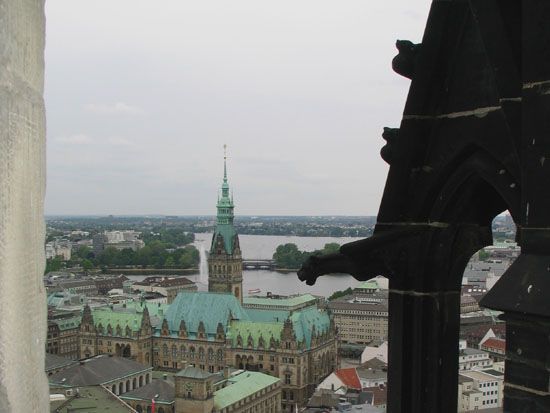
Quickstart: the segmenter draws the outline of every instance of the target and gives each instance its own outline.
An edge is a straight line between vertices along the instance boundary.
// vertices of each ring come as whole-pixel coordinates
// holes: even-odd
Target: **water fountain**
[[[201,242],[199,250],[200,254],[199,278],[199,282],[204,285],[208,286],[208,264],[206,251],[205,244]]]

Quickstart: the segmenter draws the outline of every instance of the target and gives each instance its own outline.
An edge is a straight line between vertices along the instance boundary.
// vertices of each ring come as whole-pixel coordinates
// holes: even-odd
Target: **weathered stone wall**
[[[42,280],[44,265],[44,231],[43,208],[45,184],[45,112],[43,98],[45,29],[44,0],[0,0],[0,412],[48,412],[48,388],[44,367],[46,324],[45,295]]]

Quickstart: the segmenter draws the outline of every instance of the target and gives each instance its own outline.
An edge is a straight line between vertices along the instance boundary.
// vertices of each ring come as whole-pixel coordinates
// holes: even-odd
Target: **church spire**
[[[232,254],[233,252],[234,240],[236,233],[233,223],[234,219],[234,206],[233,199],[230,193],[227,174],[227,145],[224,145],[224,170],[223,181],[221,189],[221,196],[218,197],[217,208],[217,218],[215,236],[212,243],[211,252],[215,247],[215,243],[218,236],[222,237],[224,244],[224,248],[227,254]]]
[[[227,181],[227,146],[228,145],[224,144],[224,183],[228,182]]]

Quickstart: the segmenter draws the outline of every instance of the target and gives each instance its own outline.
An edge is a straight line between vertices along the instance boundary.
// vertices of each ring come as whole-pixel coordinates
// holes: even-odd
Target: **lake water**
[[[314,286],[309,286],[298,279],[296,272],[284,273],[266,270],[248,270],[243,272],[243,291],[246,296],[249,290],[260,288],[262,296],[268,292],[285,295],[301,293],[308,293],[325,296],[330,296],[333,292],[356,286],[361,283],[348,275],[331,275],[320,277]],[[278,245],[289,243],[295,243],[301,251],[310,251],[323,248],[326,243],[337,243],[341,245],[361,238],[308,237],[282,236],[239,235],[240,245],[244,259],[271,259]],[[194,235],[197,248],[202,244],[209,250],[212,233],[199,233]],[[199,289],[205,290],[207,286],[199,284]],[[199,277],[190,277],[195,282]]]
[[[249,290],[260,289],[263,296],[268,292],[285,295],[307,293],[329,297],[333,292],[357,286],[360,282],[348,275],[327,275],[319,278],[314,286],[309,286],[298,279],[296,272],[284,273],[266,270],[248,270],[243,272],[243,290],[245,297]],[[322,249],[326,243],[337,243],[341,245],[361,238],[310,237],[283,236],[239,235],[240,244],[244,259],[271,259],[278,245],[289,243],[295,243],[301,251],[312,251],[316,249]],[[209,250],[212,237],[212,233],[196,233],[195,238],[195,246],[200,249],[202,244],[206,250]],[[197,283],[199,291],[207,291],[207,284],[200,279],[200,273],[187,277]],[[146,276],[129,276],[130,279],[138,281]]]

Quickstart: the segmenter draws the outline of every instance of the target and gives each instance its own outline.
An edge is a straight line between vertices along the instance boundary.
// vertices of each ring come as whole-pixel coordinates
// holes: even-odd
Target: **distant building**
[[[68,359],[54,354],[46,353],[45,360],[45,371],[48,376],[50,376],[58,372],[67,368],[75,365],[79,363],[78,361]]]
[[[94,280],[90,278],[85,279],[62,279],[54,281],[48,288],[56,288],[75,294],[81,294],[89,297],[98,295],[98,289]]]
[[[50,411],[57,413],[92,412],[134,413],[136,411],[110,391],[101,386],[80,386],[74,389],[66,389],[62,387],[50,387]]]
[[[46,259],[51,259],[57,257],[61,257],[63,261],[69,261],[71,258],[71,242],[64,240],[56,240],[45,244],[45,251]]]
[[[331,374],[317,386],[317,390],[325,389],[339,392],[339,394],[345,394],[351,390],[358,392],[365,388],[384,386],[387,384],[387,369],[369,368],[365,366],[357,366],[359,367],[346,368],[337,370]]]
[[[46,345],[46,352],[51,354],[60,356],[68,359],[75,360],[79,358],[79,335],[81,316],[69,313],[53,313],[48,315],[48,325]]]
[[[123,283],[129,279],[125,275],[121,275],[119,276],[101,277],[97,277],[93,279],[97,289],[99,295],[106,295],[110,290],[115,289],[123,289]]]
[[[462,294],[460,298],[460,313],[462,314],[472,312],[479,311],[480,309],[478,302],[475,298],[470,295],[466,294]]]
[[[504,383],[503,385],[504,374],[495,370],[489,369],[482,371],[464,371],[459,374],[459,383],[458,412],[467,412],[475,410],[480,410],[492,408],[501,408],[502,406]]]
[[[497,362],[505,360],[506,340],[502,339],[494,337],[495,338],[489,338],[484,341],[480,342],[480,349],[485,351],[489,353],[490,357]]]
[[[311,306],[316,306],[320,302],[318,298],[310,294],[303,294],[292,296],[281,296],[271,295],[269,294],[265,297],[247,297],[243,299],[243,306],[248,309],[269,310],[273,310],[294,311]]]
[[[153,277],[148,277],[141,281],[133,283],[131,288],[135,291],[150,292],[155,292],[160,294],[167,298],[167,303],[171,304],[174,300],[179,292],[186,291],[196,291],[197,287],[196,284],[184,276],[178,277],[155,276]]]
[[[362,284],[359,288],[349,295],[333,300],[328,303],[328,307],[334,318],[335,325],[337,326],[340,339],[343,344],[357,344],[362,345],[370,343],[373,340],[383,340],[387,338],[388,334],[388,300],[387,291],[382,291],[378,288],[378,284],[368,282]]]
[[[218,413],[233,412],[237,413],[256,412],[273,413],[280,412],[281,400],[281,389],[280,380],[262,373],[238,370],[232,373],[225,372],[209,373],[191,366],[188,366],[173,376],[155,380],[146,386],[125,394],[121,398],[134,408],[139,413],[151,411],[153,398],[155,402],[155,411],[159,413]]]
[[[361,363],[364,363],[374,358],[376,358],[385,363],[389,362],[388,361],[388,341],[375,340],[366,346],[361,355]]]
[[[106,249],[111,247],[118,250],[129,249],[136,251],[143,247],[145,245],[143,241],[138,238],[141,233],[136,231],[128,230],[124,231],[104,231],[93,236],[93,249],[95,254],[98,255],[102,253]]]
[[[459,370],[470,370],[475,368],[484,369],[491,367],[493,364],[493,360],[490,358],[488,353],[484,351],[472,348],[468,348],[466,344],[466,340],[460,340],[459,345]]]
[[[50,387],[56,387],[66,389],[74,389],[86,386],[101,386],[112,392],[113,394],[120,395],[148,384],[152,378],[152,368],[131,360],[125,358],[108,355],[99,355],[82,361],[76,364],[49,376]]]

